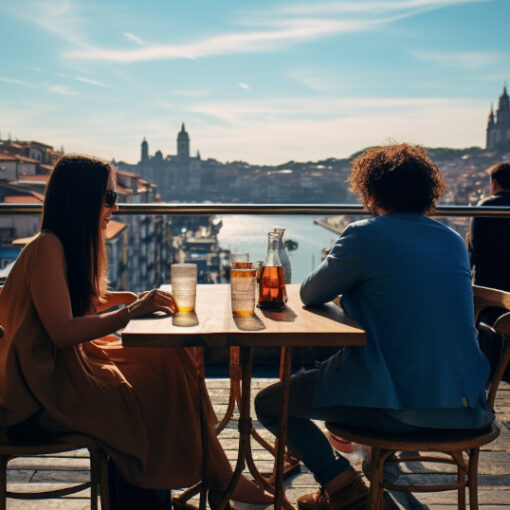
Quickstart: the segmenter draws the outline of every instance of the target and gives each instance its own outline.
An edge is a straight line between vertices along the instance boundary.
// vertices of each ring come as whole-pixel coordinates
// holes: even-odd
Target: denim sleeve
[[[316,306],[330,301],[339,295],[347,292],[360,280],[362,264],[360,253],[359,229],[349,225],[337,240],[332,250],[325,260],[306,278],[301,287],[300,294],[302,300],[305,305]]]

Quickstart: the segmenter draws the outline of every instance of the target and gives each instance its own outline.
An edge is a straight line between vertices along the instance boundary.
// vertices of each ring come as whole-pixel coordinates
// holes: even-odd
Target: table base
[[[288,413],[288,397],[290,389],[292,347],[282,347],[280,375],[283,384],[279,435],[274,448],[257,434],[253,426],[250,414],[253,347],[231,348],[231,384],[228,409],[216,430],[217,435],[221,432],[232,416],[236,402],[240,413],[238,426],[239,430],[239,451],[236,466],[230,483],[219,506],[214,510],[224,510],[246,465],[254,478],[264,489],[275,494],[274,509],[294,509],[285,497],[283,486],[284,477],[299,471],[299,460],[286,454],[285,447]],[[256,467],[253,459],[250,440],[252,436],[265,448],[276,457],[273,473],[267,477],[261,474]],[[187,502],[200,491],[200,510],[204,509],[207,489],[206,483],[200,482],[191,487],[178,496],[173,497],[174,508],[181,510],[188,510],[195,507]],[[202,438],[204,451],[207,446],[205,434]],[[200,409],[201,415],[205,415],[202,403]],[[203,377],[203,365],[199,371]],[[204,475],[207,470],[204,462]],[[203,356],[198,359],[203,363]]]

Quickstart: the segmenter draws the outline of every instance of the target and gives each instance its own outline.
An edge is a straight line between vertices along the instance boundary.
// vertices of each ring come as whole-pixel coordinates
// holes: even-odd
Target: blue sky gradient
[[[303,161],[347,156],[364,147],[394,140],[433,146],[465,147],[485,144],[485,127],[491,101],[495,103],[509,74],[510,55],[508,30],[509,0],[332,0],[328,1],[224,0],[152,1],[124,0],[0,0],[0,131],[2,138],[34,139],[65,148],[66,152],[83,152],[105,158],[138,162],[140,142],[146,136],[151,154],[160,149],[165,155],[176,153],[176,134],[184,121],[191,136],[191,150],[224,161],[240,159],[253,163],[281,163],[291,159]]]

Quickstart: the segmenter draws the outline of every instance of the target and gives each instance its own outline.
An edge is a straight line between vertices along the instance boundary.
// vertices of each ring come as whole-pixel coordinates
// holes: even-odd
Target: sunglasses
[[[118,197],[118,195],[116,191],[112,190],[106,190],[104,198],[106,207],[112,207],[116,204]]]

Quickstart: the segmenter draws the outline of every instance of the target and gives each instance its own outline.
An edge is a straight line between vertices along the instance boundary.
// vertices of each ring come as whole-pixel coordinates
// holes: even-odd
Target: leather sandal
[[[362,503],[367,504],[369,491],[362,478],[359,475],[354,481],[334,493],[330,494],[322,487],[317,493],[309,494],[300,497],[297,502],[299,510],[343,510],[359,508]]]

